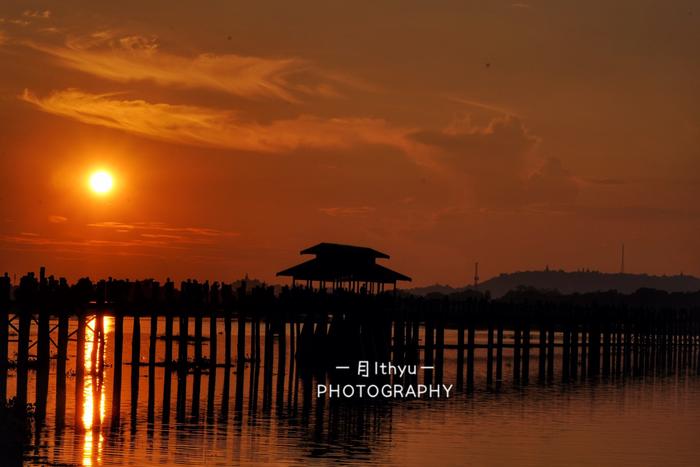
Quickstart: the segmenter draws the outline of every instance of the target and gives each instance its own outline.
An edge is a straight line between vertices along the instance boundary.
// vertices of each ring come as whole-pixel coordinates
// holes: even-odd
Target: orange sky
[[[415,284],[470,282],[474,260],[480,262],[482,279],[506,271],[544,268],[619,270],[620,243],[626,244],[628,272],[700,274],[700,55],[700,11],[695,2],[629,1],[605,2],[509,1],[275,2],[181,2],[45,2],[9,0],[0,6],[0,270],[20,274],[44,264],[57,276],[191,277],[230,281],[245,274],[273,281],[275,272],[298,261],[298,250],[323,240],[372,246],[393,256],[388,265],[413,277]],[[99,167],[113,172],[116,188],[107,196],[97,197],[87,189],[87,176]]]

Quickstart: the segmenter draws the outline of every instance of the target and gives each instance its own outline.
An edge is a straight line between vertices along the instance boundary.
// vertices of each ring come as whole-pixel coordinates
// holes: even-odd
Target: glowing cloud
[[[20,98],[33,104],[45,112],[70,118],[84,123],[113,128],[165,141],[195,145],[264,152],[276,152],[304,147],[346,147],[357,143],[390,145],[407,148],[411,143],[404,138],[405,131],[391,126],[382,120],[362,118],[344,118],[326,119],[303,115],[292,119],[276,120],[267,125],[245,121],[237,112],[196,106],[146,102],[142,100],[123,100],[109,94],[90,94],[74,89],[69,89],[41,98],[26,90]]]
[[[101,31],[89,35],[69,38],[64,45],[56,46],[34,41],[25,41],[25,45],[54,57],[61,65],[99,77],[119,82],[150,81],[163,86],[210,89],[232,95],[251,98],[274,98],[296,103],[301,95],[335,96],[339,94],[336,85],[346,86],[352,84],[349,79],[316,69],[306,61],[295,58],[267,58],[228,54],[203,53],[192,56],[177,55],[160,50],[157,38],[135,34],[119,35],[112,31]],[[295,79],[302,76],[303,80]]]

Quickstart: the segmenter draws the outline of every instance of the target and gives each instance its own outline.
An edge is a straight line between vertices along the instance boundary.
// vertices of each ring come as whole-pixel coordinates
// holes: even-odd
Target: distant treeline
[[[633,274],[607,273],[585,270],[571,272],[545,269],[540,271],[523,271],[501,274],[479,284],[476,289],[472,286],[458,287],[454,288],[449,286],[436,284],[432,286],[415,288],[406,291],[410,293],[423,296],[435,293],[439,293],[447,295],[460,292],[477,290],[482,292],[487,291],[494,297],[501,297],[521,287],[557,291],[562,294],[601,292],[612,290],[625,294],[632,294],[641,289],[654,289],[670,292],[695,292],[700,291],[700,278],[683,274],[668,276],[660,276],[644,274]]]

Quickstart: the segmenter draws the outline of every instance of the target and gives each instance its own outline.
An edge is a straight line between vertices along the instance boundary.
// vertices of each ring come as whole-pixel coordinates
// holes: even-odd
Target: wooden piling
[[[273,325],[267,320],[265,320],[264,325],[265,332],[264,341],[264,355],[263,396],[263,408],[266,412],[271,407],[272,393],[273,359],[274,346],[273,335]]]
[[[133,317],[131,364],[131,418],[132,424],[136,421],[138,404],[139,390],[140,362],[140,349],[141,331],[140,318],[138,314]]]
[[[476,325],[474,319],[470,319],[468,323],[467,340],[467,389],[472,390],[474,386],[475,346],[475,327]]]
[[[597,378],[600,373],[601,338],[601,332],[600,325],[595,321],[590,327],[589,339],[590,349],[589,347],[588,358],[587,373],[590,378]],[[608,349],[608,357],[609,355],[609,347]]]
[[[56,426],[60,428],[64,425],[65,421],[66,407],[66,372],[69,326],[69,318],[68,314],[65,310],[61,310],[58,315],[58,332],[57,349],[56,372]]]
[[[571,348],[571,333],[569,328],[567,324],[565,324],[562,331],[562,381],[565,382],[569,381],[570,376],[571,362],[570,354]]]
[[[570,334],[571,336],[570,344],[571,348],[570,355],[570,375],[571,379],[576,380],[578,375],[578,356],[579,352],[578,341],[578,324],[575,322],[571,328]]]
[[[632,337],[631,324],[628,322],[624,324],[623,363],[623,375],[628,377],[631,373],[631,352],[632,346],[631,341]]]
[[[444,319],[440,318],[436,323],[435,336],[435,384],[442,384],[443,380],[444,364],[444,340],[445,326]]]
[[[494,329],[493,320],[490,316],[488,324],[487,337],[487,386],[492,386],[493,382],[493,361],[494,333]]]
[[[188,344],[189,322],[188,316],[186,310],[181,310],[179,321],[178,352],[177,381],[176,404],[176,418],[178,422],[183,422],[185,419],[187,382],[188,368]]]
[[[589,343],[587,338],[588,336],[586,323],[583,323],[581,326],[580,353],[580,371],[581,379],[585,379],[587,373],[589,348],[588,350]]]
[[[524,326],[523,330],[522,365],[522,375],[521,380],[523,384],[528,384],[529,380],[530,366],[530,325],[528,321]]]
[[[43,423],[46,416],[46,409],[48,394],[50,359],[50,348],[51,342],[50,335],[49,312],[46,308],[42,307],[39,311],[37,331],[37,366],[35,392],[35,419],[39,424]]]
[[[29,340],[31,323],[31,310],[25,309],[20,311],[18,339],[17,364],[17,373],[16,394],[17,402],[21,407],[27,403],[28,369]]]
[[[503,337],[504,332],[503,325],[502,321],[499,320],[498,324],[497,333],[496,359],[496,381],[497,385],[501,383],[503,379]]]
[[[538,381],[542,384],[545,380],[546,376],[546,335],[547,335],[544,323],[540,323],[538,343]]]
[[[547,380],[552,381],[554,377],[555,347],[556,333],[554,324],[550,324],[548,332],[547,353]]]
[[[457,389],[461,389],[463,385],[464,377],[464,349],[465,351],[464,332],[465,332],[464,325],[463,317],[460,317],[457,327],[457,346],[456,353],[457,351],[456,361],[456,385]]]
[[[519,322],[515,324],[513,342],[513,381],[516,385],[520,383],[521,373],[521,328]]]
[[[432,318],[426,318],[424,330],[425,334],[424,343],[424,366],[427,367],[424,372],[424,380],[425,384],[431,384],[432,382],[434,362],[433,357],[434,346],[433,342],[434,336],[434,326]]]
[[[213,422],[214,416],[214,406],[215,392],[217,373],[217,345],[218,341],[217,334],[217,319],[215,311],[211,311],[209,321],[209,368],[207,384],[207,403],[206,416],[209,423]]]
[[[170,417],[170,403],[171,395],[172,373],[172,366],[173,356],[172,352],[173,334],[173,309],[169,307],[166,311],[165,322],[165,334],[164,369],[163,397],[162,408],[162,422],[165,426],[169,423]]]
[[[113,362],[112,405],[111,425],[114,430],[119,426],[121,407],[122,362],[123,346],[123,314],[117,313],[114,319],[114,349]]]
[[[224,341],[224,363],[227,370],[230,374],[230,368],[232,364],[232,323],[231,310],[227,308],[224,312],[224,332],[225,336]]]
[[[148,391],[147,414],[147,420],[149,423],[153,423],[155,418],[155,393],[156,347],[158,327],[158,317],[156,313],[152,312],[150,320],[149,340],[148,373]]]
[[[84,396],[83,392],[84,388],[85,363],[85,351],[86,319],[83,312],[79,310],[78,315],[78,323],[76,341],[75,390],[75,426],[77,431],[82,431],[84,427],[82,421],[84,407],[83,402]]]
[[[610,328],[608,323],[606,323],[603,332],[603,376],[607,378],[610,376],[611,362],[611,335]]]

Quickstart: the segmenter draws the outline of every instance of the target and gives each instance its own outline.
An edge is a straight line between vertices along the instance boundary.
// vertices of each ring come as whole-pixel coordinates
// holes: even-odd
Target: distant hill
[[[527,271],[509,273],[503,273],[480,284],[477,290],[484,292],[489,291],[492,297],[497,298],[501,297],[510,291],[522,287],[526,287],[542,290],[556,290],[563,294],[582,293],[615,290],[621,293],[630,294],[641,288],[647,288],[661,290],[669,292],[693,292],[700,291],[700,278],[686,275],[658,276],[643,274],[636,274],[604,273],[597,271],[578,271],[572,272],[549,270]],[[432,286],[407,289],[406,292],[416,295],[450,294],[474,290],[472,286],[457,288],[437,284]]]

